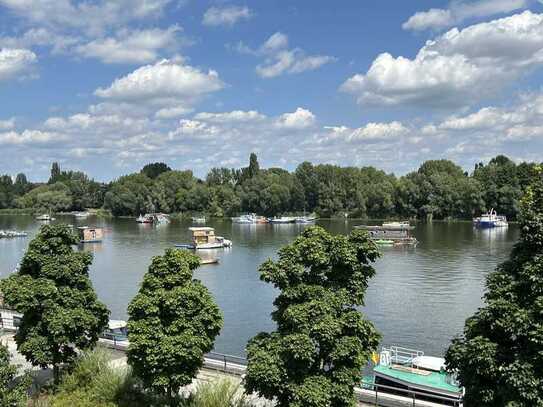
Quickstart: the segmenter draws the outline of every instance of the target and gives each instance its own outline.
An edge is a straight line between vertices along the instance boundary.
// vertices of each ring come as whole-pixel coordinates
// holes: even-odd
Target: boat
[[[103,228],[94,228],[87,226],[77,227],[79,233],[80,243],[98,243],[102,242],[103,236]]]
[[[203,217],[192,217],[192,222],[195,223],[205,223],[206,221],[206,217],[202,216]]]
[[[395,226],[373,226],[361,225],[359,226],[355,226],[355,229],[363,229],[368,231],[371,240],[378,245],[406,245],[415,246],[418,244],[418,240],[410,234],[410,230],[413,227],[407,228],[404,226],[400,228]]]
[[[153,222],[157,224],[166,224],[170,223],[170,219],[168,215],[162,213],[159,213],[151,215],[153,218]]]
[[[228,240],[221,236],[216,236],[214,228],[208,227],[190,227],[189,230],[192,236],[191,243],[183,244],[179,244],[173,245],[178,248],[183,248],[195,250],[212,249],[227,248],[232,246],[232,241]]]
[[[410,225],[409,221],[393,221],[391,222],[386,222],[382,223],[382,227],[391,230],[411,230],[415,227]]]
[[[89,213],[87,212],[75,212],[74,215],[76,218],[87,218],[89,215]]]
[[[298,217],[295,218],[295,223],[302,224],[309,224],[314,223],[317,219],[318,218],[314,215],[312,215],[306,216],[304,213],[304,216]]]
[[[497,215],[496,211],[492,208],[490,211],[485,214],[481,215],[481,217],[473,218],[473,222],[476,227],[483,228],[505,227],[509,226],[507,221],[506,216]]]
[[[456,379],[456,375],[446,370],[445,362],[443,358],[425,355],[422,351],[396,346],[387,347],[383,347],[379,356],[375,355],[374,359],[375,365],[373,369],[373,383],[365,379],[364,387],[373,386],[376,391],[400,395],[404,395],[410,391],[417,391],[417,399],[424,399],[428,401],[448,405],[460,405],[463,397],[463,390]]]
[[[52,221],[56,219],[54,218],[53,218],[48,214],[43,214],[36,217],[36,220],[43,221]]]
[[[140,213],[140,215],[136,220],[137,223],[146,224],[154,223],[153,222],[153,218],[152,216],[148,214],[142,215]]]
[[[219,259],[217,258],[213,258],[209,259],[201,259],[200,262],[201,265],[217,264],[219,263]]]
[[[278,218],[273,218],[269,220],[270,223],[275,224],[286,224],[295,223],[295,218],[293,217],[280,217]]]
[[[238,224],[261,224],[268,223],[268,219],[262,216],[259,216],[254,213],[249,213],[251,214],[245,214],[238,217],[234,217],[232,218],[232,222]]]
[[[128,334],[127,325],[126,321],[122,320],[109,320],[108,326],[100,336],[98,340],[102,345],[119,350],[126,350],[128,347]]]
[[[26,232],[11,230],[0,230],[0,238],[15,238],[24,237],[28,236],[28,233]]]

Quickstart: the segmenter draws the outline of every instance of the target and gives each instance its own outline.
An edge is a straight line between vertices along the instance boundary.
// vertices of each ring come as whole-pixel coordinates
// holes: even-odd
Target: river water
[[[464,321],[482,304],[485,276],[507,257],[519,234],[518,227],[511,224],[508,229],[477,230],[469,223],[447,223],[435,222],[431,224],[419,224],[413,232],[420,242],[416,248],[388,247],[382,249],[382,257],[375,263],[376,275],[370,282],[363,311],[383,335],[383,344],[413,347],[434,355],[443,354],[451,339],[462,332]],[[233,248],[199,253],[203,257],[220,257],[220,264],[200,266],[195,275],[211,290],[224,314],[224,327],[216,343],[215,351],[235,355],[243,355],[247,340],[259,332],[273,330],[274,324],[270,317],[273,301],[278,293],[273,287],[259,280],[258,267],[267,258],[276,256],[277,249],[292,241],[307,225],[238,225],[226,220],[216,220],[206,224],[215,228],[216,233],[232,240]],[[90,274],[99,298],[111,309],[111,319],[125,319],[127,305],[136,292],[152,256],[158,255],[174,244],[189,241],[188,222],[175,222],[167,225],[155,226],[138,224],[132,219],[102,219],[94,217],[78,220],[70,216],[58,216],[56,222],[104,227],[107,233],[101,244],[86,244],[80,247],[95,254]],[[29,238],[0,239],[0,278],[7,276],[18,264],[31,238],[39,229],[40,223],[30,216],[0,215],[0,229],[15,229],[29,232]],[[334,233],[346,234],[363,221],[320,221],[317,223]]]

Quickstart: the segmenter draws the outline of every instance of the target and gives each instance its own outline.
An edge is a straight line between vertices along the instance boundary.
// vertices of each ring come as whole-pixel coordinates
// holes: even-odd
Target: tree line
[[[315,226],[307,229],[291,243],[280,250],[277,259],[264,261],[259,270],[261,280],[274,285],[279,291],[271,316],[278,326],[274,332],[263,332],[250,339],[247,348],[248,364],[244,383],[246,391],[274,401],[278,407],[339,407],[355,405],[354,387],[360,384],[363,368],[378,347],[381,335],[357,308],[363,304],[368,282],[375,273],[373,265],[380,253],[365,231],[355,230],[348,236],[332,235],[322,228]],[[484,305],[466,322],[463,334],[453,340],[446,354],[447,369],[456,374],[465,391],[466,406],[542,406],[543,400],[543,173],[536,167],[536,176],[521,200],[519,208],[520,238],[506,261],[487,277]],[[207,288],[192,275],[201,262],[197,256],[185,250],[167,249],[163,255],[154,257],[137,294],[128,305],[128,361],[138,381],[125,391],[160,396],[164,403],[155,405],[180,405],[180,387],[191,383],[203,364],[204,354],[211,350],[223,324],[222,313]],[[109,312],[94,292],[88,272],[92,254],[73,251],[77,239],[66,225],[44,226],[29,246],[18,271],[0,282],[4,300],[23,316],[15,338],[18,350],[34,365],[44,367],[52,366],[56,384],[63,368],[74,364],[81,350],[92,348],[107,325]],[[15,375],[5,351],[0,348],[0,398],[13,406],[24,405],[26,376],[16,386],[11,383]]]
[[[62,171],[57,163],[53,163],[48,184],[34,184],[29,182],[24,174],[17,175],[14,180],[8,175],[0,176],[0,209],[13,208],[51,212],[81,210],[85,208],[104,208],[116,216],[136,216],[140,214],[157,212],[186,214],[203,213],[213,217],[228,217],[248,212],[269,216],[291,213],[314,212],[320,217],[390,218],[433,219],[469,219],[493,208],[510,219],[516,219],[519,209],[519,200],[526,188],[535,177],[536,163],[516,163],[501,154],[486,163],[477,163],[470,174],[450,160],[432,160],[424,162],[418,170],[399,177],[371,167],[343,167],[326,164],[315,165],[304,161],[292,172],[279,168],[261,169],[256,154],[251,154],[248,166],[240,169],[226,168],[212,168],[204,179],[199,179],[189,170],[173,170],[164,163],[147,164],[140,172],[123,176],[109,183],[98,183],[79,171]]]

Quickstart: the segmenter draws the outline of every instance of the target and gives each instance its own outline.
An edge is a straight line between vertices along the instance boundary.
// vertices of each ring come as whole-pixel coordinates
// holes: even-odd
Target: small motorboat
[[[136,222],[142,224],[149,224],[153,223],[153,218],[151,215],[147,214],[143,215],[140,215],[137,219],[136,217]]]
[[[43,214],[36,217],[36,220],[43,221],[52,221],[56,219],[54,218],[53,218],[48,214]]]
[[[206,221],[206,217],[204,216],[200,216],[202,217],[192,217],[192,222],[195,223],[205,223]]]
[[[270,223],[275,224],[286,224],[295,223],[295,218],[293,217],[280,217],[278,218],[273,218],[269,220]]]
[[[492,208],[490,211],[480,217],[474,219],[473,222],[476,227],[483,228],[506,227],[508,227],[508,224],[506,216],[497,215],[496,211]]]

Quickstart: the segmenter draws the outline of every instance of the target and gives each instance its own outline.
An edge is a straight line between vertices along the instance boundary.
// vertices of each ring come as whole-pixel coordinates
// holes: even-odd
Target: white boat
[[[238,217],[234,217],[232,218],[232,222],[238,224],[259,224],[268,223],[268,219],[262,216],[259,216],[254,213],[250,213],[252,214],[245,214]]]
[[[43,221],[52,221],[56,219],[54,218],[53,218],[48,214],[43,214],[36,217],[36,220]]]
[[[74,213],[74,215],[76,218],[86,218],[90,215],[89,214],[88,212],[78,212]]]
[[[139,214],[141,215],[136,219],[136,223],[147,224],[153,223],[153,219],[152,216],[148,215],[149,214],[143,215]]]
[[[206,221],[206,217],[202,216],[203,217],[192,217],[192,222],[195,223],[205,223]]]
[[[170,223],[170,219],[168,215],[162,213],[158,213],[154,215],[154,222],[158,224],[166,224]]]
[[[268,221],[273,224],[284,224],[295,223],[295,218],[293,217],[281,217],[277,218],[273,218]]]
[[[9,238],[26,237],[28,234],[25,232],[18,231],[12,230],[0,230],[0,238]]]
[[[301,216],[303,217],[299,217],[295,218],[295,223],[302,224],[307,224],[316,223],[314,222],[318,219],[316,217],[310,216]]]
[[[415,227],[410,225],[409,221],[394,221],[390,222],[385,222],[382,224],[382,228],[392,230],[408,230],[415,229],[413,228]]]
[[[496,211],[492,208],[490,211],[480,217],[474,219],[473,222],[476,227],[484,228],[505,227],[509,226],[507,220],[505,216],[497,215]]]

